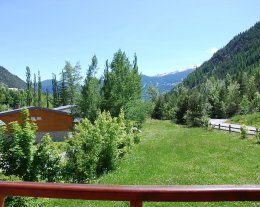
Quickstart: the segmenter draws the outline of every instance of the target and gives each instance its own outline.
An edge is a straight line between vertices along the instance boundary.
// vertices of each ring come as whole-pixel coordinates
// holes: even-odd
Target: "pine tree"
[[[27,100],[26,102],[27,106],[30,106],[32,102],[32,85],[31,76],[30,69],[27,65],[26,70],[26,90],[27,96],[26,100]]]
[[[53,99],[53,106],[56,107],[59,105],[58,89],[57,78],[56,79],[56,74],[53,73],[52,76],[52,83]]]
[[[36,74],[34,74],[33,90],[33,105],[36,106],[37,104],[37,96],[38,98],[37,91],[37,85],[36,78]]]
[[[42,85],[41,80],[40,71],[38,71],[38,106],[41,107],[42,105]]]
[[[99,109],[100,105],[100,89],[99,82],[95,75],[97,71],[97,67],[98,61],[96,55],[94,55],[91,60],[91,65],[89,65],[89,68],[87,72],[87,76],[85,79],[84,84],[82,87],[80,104],[81,114],[83,117],[87,117],[91,122],[94,122],[96,118],[98,109]]]
[[[65,74],[64,70],[62,70],[61,75],[61,84],[59,88],[58,87],[59,101],[59,105],[63,105],[64,106],[68,104],[68,91],[67,91]]]

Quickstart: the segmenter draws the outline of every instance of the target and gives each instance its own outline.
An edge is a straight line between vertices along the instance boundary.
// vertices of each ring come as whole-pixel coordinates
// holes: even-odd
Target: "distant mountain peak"
[[[161,77],[170,75],[174,75],[178,73],[185,72],[186,71],[193,70],[197,67],[188,67],[190,68],[185,68],[173,71],[173,72],[164,73],[155,75],[156,76],[149,76],[152,77]]]

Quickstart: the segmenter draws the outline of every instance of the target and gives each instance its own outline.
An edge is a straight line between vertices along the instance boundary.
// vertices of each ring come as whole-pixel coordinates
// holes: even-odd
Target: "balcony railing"
[[[142,202],[209,202],[232,201],[260,201],[260,185],[204,185],[192,186],[194,185],[186,186],[148,186],[114,185],[103,185],[81,184],[65,184],[51,183],[15,182],[0,182],[0,207],[4,207],[4,196],[17,196],[36,197],[55,198],[72,199],[95,200],[122,201],[129,201],[131,207],[142,207]]]

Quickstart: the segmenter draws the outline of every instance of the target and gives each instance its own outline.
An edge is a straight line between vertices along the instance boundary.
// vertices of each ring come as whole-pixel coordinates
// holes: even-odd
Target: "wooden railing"
[[[95,200],[122,201],[129,201],[131,207],[142,207],[142,202],[208,202],[231,201],[260,201],[260,185],[218,185],[212,186],[208,185],[196,186],[140,186],[114,185],[102,185],[80,184],[68,184],[46,183],[20,182],[21,183],[11,182],[0,182],[0,207],[4,207],[4,196],[17,196],[36,197],[55,198],[72,199]]]
[[[241,127],[237,127],[233,126],[230,124],[215,124],[209,123],[209,126],[215,129],[223,130],[231,132],[239,132],[240,134],[241,130]],[[246,129],[247,133],[247,134],[251,135],[255,135],[255,134],[260,132],[260,129],[256,128],[251,128],[253,129],[248,128]]]

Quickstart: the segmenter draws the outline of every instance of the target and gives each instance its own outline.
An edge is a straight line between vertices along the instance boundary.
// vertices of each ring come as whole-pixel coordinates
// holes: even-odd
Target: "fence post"
[[[229,132],[231,132],[231,125],[229,125]]]
[[[0,195],[0,207],[4,207],[4,199],[5,199],[3,195]]]
[[[220,130],[220,126],[221,126],[219,122],[219,128]]]
[[[130,201],[130,207],[142,207],[142,201]]]

